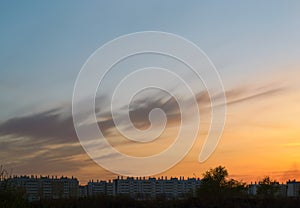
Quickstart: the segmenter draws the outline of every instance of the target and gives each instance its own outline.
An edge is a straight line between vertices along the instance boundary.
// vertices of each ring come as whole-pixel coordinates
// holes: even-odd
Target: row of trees
[[[292,206],[284,206],[287,207],[293,207],[298,201],[275,197],[278,192],[279,183],[278,182],[267,177],[260,181],[257,193],[257,197],[249,197],[246,183],[229,178],[227,169],[221,165],[205,172],[201,180],[201,185],[197,190],[195,198],[191,196],[184,199],[180,199],[168,200],[163,198],[159,198],[155,200],[145,200],[141,201],[132,199],[126,196],[100,196],[88,198],[79,198],[55,200],[45,200],[29,203],[23,195],[15,190],[14,191],[4,188],[0,189],[0,207],[100,207],[170,207],[267,207],[281,207],[281,205],[286,205],[286,203],[292,203]],[[0,176],[2,180],[7,178],[7,172],[0,166]],[[6,184],[3,182],[2,186]],[[269,206],[271,202],[272,206]]]
[[[224,198],[238,198],[243,197],[248,194],[248,188],[246,183],[232,179],[228,178],[228,172],[226,168],[222,166],[217,167],[209,170],[204,173],[201,181],[201,185],[197,192],[199,197],[204,198]],[[257,191],[257,197],[262,197],[266,198],[275,197],[279,190],[279,184],[276,180],[271,180],[270,177],[266,177],[259,181],[259,185]]]

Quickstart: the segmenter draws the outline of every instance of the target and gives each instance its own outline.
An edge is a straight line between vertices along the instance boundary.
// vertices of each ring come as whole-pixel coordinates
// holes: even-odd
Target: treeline
[[[162,196],[151,200],[137,200],[125,195],[121,196],[108,196],[104,195],[85,198],[62,199],[50,200],[43,200],[32,202],[28,202],[22,193],[15,191],[3,189],[0,192],[0,207],[7,208],[21,207],[40,208],[82,208],[80,207],[89,208],[97,207],[104,208],[113,208],[156,207],[162,207],[207,208],[216,208],[220,207],[225,208],[252,208],[256,207],[261,208],[266,208],[270,207],[275,208],[284,207],[282,208],[296,207],[300,207],[300,198],[288,198],[277,195],[278,182],[267,177],[260,181],[256,196],[252,196],[248,194],[248,188],[246,183],[229,178],[228,173],[225,167],[219,166],[205,172],[201,180],[201,185],[197,190],[195,195],[191,195],[185,198],[176,199],[176,198],[171,199]]]
[[[212,198],[212,200],[223,198],[244,198],[249,196],[248,191],[248,185],[243,182],[228,178],[228,172],[225,167],[219,166],[217,168],[211,169],[207,171],[203,174],[203,178],[201,180],[201,185],[197,192],[198,197],[206,200]],[[260,185],[257,188],[256,198],[278,198],[283,196],[279,194],[280,189],[279,182],[272,180],[267,176],[257,183]]]
[[[96,197],[72,199],[44,200],[28,203],[23,206],[5,206],[8,207],[19,207],[42,208],[144,208],[204,208],[293,208],[300,207],[300,199],[278,198],[259,198],[247,197],[233,198],[229,197],[225,198],[219,198],[214,200],[201,199],[196,197],[192,197],[183,199],[174,199],[158,198],[154,200],[135,200],[129,197],[125,196],[98,196]]]

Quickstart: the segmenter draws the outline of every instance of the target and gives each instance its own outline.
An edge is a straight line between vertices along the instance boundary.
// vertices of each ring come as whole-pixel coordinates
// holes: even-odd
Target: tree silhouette
[[[279,188],[279,183],[275,180],[272,181],[269,176],[268,176],[259,181],[259,186],[257,190],[257,195],[263,197],[274,197],[279,194],[278,193],[280,186]]]
[[[201,182],[200,188],[200,192],[204,192],[205,194],[220,194],[226,185],[226,178],[228,177],[228,173],[225,167],[219,166],[217,167],[209,170],[204,173]]]
[[[240,182],[233,179],[228,179],[228,172],[226,168],[222,166],[218,166],[218,167],[209,170],[204,173],[201,182],[200,188],[198,189],[198,193],[199,197],[203,198],[213,198],[228,197],[232,197],[239,196],[246,193],[246,188],[245,183]]]
[[[7,170],[5,169],[3,165],[0,165],[0,207],[12,207],[10,208],[28,207],[29,205],[27,201],[24,197],[24,195],[17,190],[11,188],[8,182],[9,175]]]
[[[2,166],[4,165],[0,165],[0,181],[3,181],[8,178],[8,171]]]

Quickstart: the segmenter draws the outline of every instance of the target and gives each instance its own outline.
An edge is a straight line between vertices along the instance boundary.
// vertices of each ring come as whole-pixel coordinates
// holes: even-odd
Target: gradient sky
[[[163,31],[178,34],[197,44],[211,59],[222,77],[228,101],[227,121],[222,139],[213,155],[203,164],[198,163],[197,157],[208,129],[201,130],[197,142],[186,158],[176,166],[161,175],[176,176],[199,176],[207,169],[221,164],[227,167],[232,177],[250,182],[261,179],[265,174],[281,181],[295,178],[300,180],[300,51],[300,2],[296,1],[127,1],[89,1],[84,3],[79,1],[53,1],[49,2],[27,1],[1,1],[0,6],[0,96],[0,163],[15,174],[76,175],[83,183],[89,179],[108,179],[115,176],[97,165],[90,159],[81,147],[74,132],[70,110],[73,88],[76,77],[87,58],[98,48],[105,43],[121,35],[146,30]],[[135,155],[146,155],[158,152],[169,145],[177,129],[175,124],[179,121],[174,117],[166,132],[161,136],[165,138],[158,146],[133,146],[129,148],[117,134],[110,134],[111,139],[121,151]],[[144,100],[148,106],[161,105],[159,94],[155,99]],[[143,128],[145,122],[140,117],[140,109],[136,109],[136,118]],[[204,125],[210,114],[204,109],[200,109],[203,113]],[[108,120],[104,128],[114,131]],[[100,105],[107,105],[103,101]]]

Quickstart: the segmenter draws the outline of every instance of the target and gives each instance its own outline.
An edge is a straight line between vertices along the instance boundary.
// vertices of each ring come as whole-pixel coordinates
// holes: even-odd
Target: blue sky
[[[0,22],[1,30],[0,70],[2,75],[0,79],[1,85],[1,109],[5,109],[0,115],[7,117],[23,108],[35,108],[37,104],[47,103],[51,105],[57,102],[69,102],[75,78],[81,67],[90,54],[104,43],[121,35],[144,30],[155,30],[175,33],[191,40],[203,49],[213,61],[223,77],[229,80],[231,76],[239,77],[270,66],[283,65],[287,62],[292,63],[297,61],[300,48],[299,37],[300,33],[299,14],[300,4],[296,1],[291,1],[287,3],[283,1],[249,1],[245,2],[233,1],[220,2],[208,1],[192,1],[188,2],[180,1],[123,1],[89,1],[83,5],[80,1],[29,2],[2,1],[0,10],[1,16]]]
[[[300,38],[300,1],[162,1],[154,0],[152,1],[5,1],[0,2],[0,96],[0,123],[12,118],[20,117],[70,105],[75,79],[85,61],[94,51],[105,43],[124,34],[142,31],[163,31],[177,34],[197,44],[210,58],[216,66],[221,75],[226,90],[233,90],[244,85],[251,85],[252,89],[268,86],[284,79],[287,83],[291,77],[291,84],[299,90],[299,85],[293,76],[299,70]],[[293,74],[290,78],[287,74]]]

